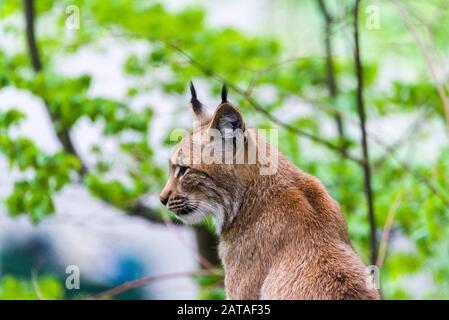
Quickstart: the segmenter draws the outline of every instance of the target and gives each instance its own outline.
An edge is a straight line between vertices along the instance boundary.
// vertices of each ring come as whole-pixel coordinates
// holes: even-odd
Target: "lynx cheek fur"
[[[245,124],[239,111],[227,101],[225,86],[222,95],[222,102],[213,115],[209,115],[197,98],[195,90],[191,83],[192,100],[190,105],[194,118],[194,130],[177,145],[170,160],[170,177],[160,196],[162,202],[182,220],[187,223],[197,223],[210,214],[215,219],[220,236],[219,253],[224,266],[227,299],[379,299],[378,291],[367,287],[365,266],[350,244],[344,219],[336,201],[332,199],[318,179],[298,169],[267,143],[257,144],[253,130]],[[245,154],[243,164],[202,163],[193,161],[194,154],[192,145],[195,135],[202,137],[212,128],[226,133],[237,129],[246,132],[244,144],[246,152],[250,145],[266,149],[277,161],[277,171],[270,175],[260,175],[262,165],[258,160],[255,164],[250,164]],[[201,150],[207,149],[208,140],[200,145]]]

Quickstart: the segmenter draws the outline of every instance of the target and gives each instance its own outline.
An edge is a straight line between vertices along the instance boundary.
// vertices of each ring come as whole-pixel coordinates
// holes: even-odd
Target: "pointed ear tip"
[[[226,83],[223,83],[222,91],[221,93],[222,103],[227,102],[227,97],[228,91]]]
[[[191,101],[192,103],[195,102],[199,103],[196,92],[195,88],[192,81],[191,80],[189,85],[191,96]]]

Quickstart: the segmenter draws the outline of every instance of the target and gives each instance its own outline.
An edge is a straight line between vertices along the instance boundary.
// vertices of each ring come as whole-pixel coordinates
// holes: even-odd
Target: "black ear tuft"
[[[196,101],[198,101],[196,91],[192,81],[190,81],[190,87],[191,97],[191,101],[192,103]]]
[[[228,102],[227,99],[228,90],[227,87],[226,83],[224,83],[222,89],[221,95],[222,101],[222,103]]]
[[[193,109],[195,112],[200,111],[202,105],[200,101],[198,100],[195,88],[192,81],[190,81],[190,86],[189,84],[191,95],[191,102]]]

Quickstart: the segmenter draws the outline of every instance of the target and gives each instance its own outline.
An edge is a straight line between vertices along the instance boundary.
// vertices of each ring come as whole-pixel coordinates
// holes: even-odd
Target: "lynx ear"
[[[230,133],[232,135],[235,130],[239,129],[244,131],[245,127],[244,121],[242,116],[238,110],[228,102],[220,104],[214,114],[213,119],[211,123],[210,128],[219,130],[224,138],[227,138]]]
[[[195,88],[192,81],[190,81],[190,89],[191,95],[190,106],[193,116],[193,128],[196,128],[209,122],[211,117],[207,110],[206,109],[200,101],[198,100]]]

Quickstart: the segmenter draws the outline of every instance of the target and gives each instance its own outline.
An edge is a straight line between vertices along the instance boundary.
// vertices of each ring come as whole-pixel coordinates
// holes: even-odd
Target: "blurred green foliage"
[[[155,120],[153,110],[165,107],[155,105],[130,108],[131,104],[149,92],[161,92],[166,96],[183,99],[189,79],[207,79],[209,93],[217,97],[223,80],[240,88],[273,114],[292,113],[287,118],[288,124],[320,137],[355,154],[360,151],[359,142],[348,134],[344,143],[324,129],[323,123],[333,121],[335,109],[342,114],[346,128],[357,128],[354,70],[351,49],[334,56],[335,73],[339,90],[337,98],[330,98],[326,84],[326,62],[321,51],[293,59],[289,58],[283,42],[275,33],[253,36],[229,27],[211,27],[206,21],[207,14],[201,7],[193,6],[177,11],[168,10],[163,4],[151,1],[38,0],[37,5],[37,30],[52,30],[36,34],[44,68],[40,73],[33,76],[25,45],[12,52],[0,47],[0,88],[14,87],[28,92],[42,101],[60,116],[54,122],[55,130],[73,129],[82,118],[101,125],[103,137],[114,138],[120,146],[120,157],[126,157],[125,177],[115,174],[116,161],[105,156],[101,145],[92,146],[91,152],[97,160],[82,180],[92,195],[126,211],[143,195],[157,193],[164,181],[167,169],[155,160],[154,150],[157,146],[150,142],[152,124]],[[376,217],[380,235],[394,201],[400,192],[404,195],[395,216],[391,238],[404,238],[410,246],[389,251],[380,273],[384,298],[449,298],[449,209],[442,199],[449,199],[449,153],[446,147],[430,163],[407,162],[407,167],[395,160],[400,156],[386,150],[372,156]],[[364,61],[365,95],[369,119],[381,120],[389,115],[405,115],[424,110],[430,115],[427,121],[444,125],[442,104],[417,48],[394,7],[384,2],[379,4],[382,14],[382,27],[376,31],[367,30],[362,24],[362,55],[366,47],[367,57]],[[13,109],[7,111],[0,110],[0,151],[23,176],[16,181],[13,193],[4,200],[10,215],[27,214],[35,223],[55,211],[53,197],[64,185],[77,182],[75,173],[80,167],[79,159],[62,152],[47,154],[38,149],[31,139],[12,137],[10,132],[25,116]],[[363,185],[363,176],[359,164],[344,159],[328,149],[281,128],[279,148],[292,161],[302,169],[320,178],[340,205],[347,220],[353,245],[367,262],[369,227]],[[122,99],[94,96],[90,92],[92,77],[87,73],[74,78],[60,73],[55,66],[55,60],[67,62],[82,49],[105,50],[103,40],[118,44],[144,44],[146,50],[135,50],[124,60],[123,69],[127,77],[133,80]],[[448,11],[435,10],[445,2],[435,0],[420,4],[410,1],[402,1],[425,18],[438,50],[447,52],[448,27],[442,28],[438,22],[449,18]],[[1,1],[0,6],[3,32],[24,38],[23,26],[13,18],[23,16],[22,1]],[[274,126],[263,115],[256,113],[245,95],[231,91],[232,100],[240,106],[248,122],[260,127]],[[384,64],[391,60],[399,60],[408,68],[412,68],[416,75],[406,80],[385,77]],[[199,284],[204,288],[201,298],[223,298],[223,291],[215,279],[198,277]],[[69,4],[80,8],[80,29],[68,31],[65,9]],[[411,278],[425,274],[431,283],[416,296],[409,292]],[[3,278],[2,286],[14,289],[18,296],[29,297],[29,284]],[[313,112],[300,113],[285,109],[290,101],[311,103]],[[298,28],[298,38],[308,32],[320,43],[324,40],[321,29]],[[318,9],[304,1],[285,1],[291,5],[307,7],[316,21],[320,21]],[[398,145],[400,149],[424,137],[414,133]],[[342,11],[336,24],[351,20],[350,11]],[[346,36],[335,27],[335,41],[342,41]],[[431,190],[417,175],[433,182],[436,190]],[[61,297],[55,288],[48,298]],[[332,10],[340,6],[338,2],[330,1]],[[274,92],[269,99],[263,98],[266,91]],[[123,137],[132,132],[132,141]],[[370,145],[380,146],[370,138]]]
[[[52,199],[52,194],[60,190],[68,183],[72,181],[72,175],[79,167],[79,163],[78,159],[63,152],[58,152],[54,154],[47,154],[38,149],[30,139],[21,137],[17,138],[13,138],[8,134],[8,130],[11,126],[16,125],[25,115],[13,109],[6,112],[0,112],[0,152],[8,158],[10,166],[28,174],[32,178],[27,178],[19,179],[15,182],[13,192],[6,199],[6,204],[11,215],[16,215],[27,213],[33,222],[38,222],[46,215],[54,213],[55,209]]]
[[[56,279],[50,276],[44,276],[32,282],[32,281],[19,280],[10,276],[5,276],[0,281],[0,300],[13,300],[17,299],[30,300],[59,300],[64,298],[64,289],[61,283]]]

